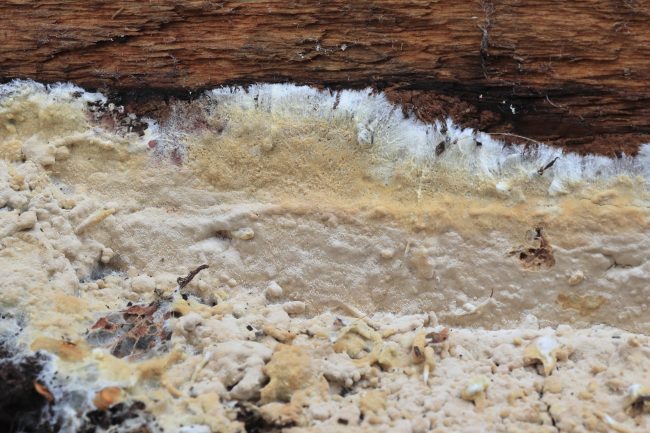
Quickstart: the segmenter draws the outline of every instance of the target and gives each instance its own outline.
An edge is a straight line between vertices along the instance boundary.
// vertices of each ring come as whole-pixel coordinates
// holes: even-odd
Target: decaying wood
[[[370,86],[387,91],[391,98],[427,121],[446,114],[467,125],[495,132],[506,132],[565,145],[579,151],[596,151],[610,155],[634,151],[640,142],[650,142],[650,3],[641,0],[601,1],[532,0],[476,1],[362,0],[296,1],[274,0],[244,1],[210,1],[154,0],[150,1],[6,0],[0,3],[0,79],[29,78],[47,82],[69,80],[89,88],[112,88],[125,97],[146,100],[151,94],[184,96],[214,85],[289,81],[337,88]]]

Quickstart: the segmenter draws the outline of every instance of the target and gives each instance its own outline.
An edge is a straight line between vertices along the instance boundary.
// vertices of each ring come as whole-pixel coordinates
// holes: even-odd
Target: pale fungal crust
[[[254,232],[252,228],[246,227],[247,228],[242,228],[232,231],[232,236],[237,239],[242,240],[249,240],[253,239],[254,235]]]
[[[254,398],[260,393],[260,389],[268,376],[274,378],[269,371],[263,371],[267,369],[273,369],[272,364],[266,364],[274,355],[272,350],[261,344],[249,341],[242,342],[226,342],[215,345],[210,352],[210,359],[203,368],[216,372],[216,378],[230,390],[221,397],[239,400],[248,400]],[[262,389],[262,394],[271,392],[269,387]],[[199,370],[195,376],[199,378]]]
[[[188,433],[243,432],[247,423],[283,431],[474,432],[477,426],[495,432],[615,431],[636,433],[650,431],[647,391],[650,273],[647,199],[645,188],[647,148],[636,159],[563,156],[541,174],[537,172],[559,154],[547,147],[527,156],[475,132],[449,125],[421,125],[392,112],[381,96],[343,91],[336,111],[330,105],[336,98],[312,89],[281,86],[253,86],[250,92],[218,90],[192,106],[210,128],[196,132],[180,115],[164,125],[151,124],[143,134],[98,127],[99,118],[85,103],[104,99],[69,86],[42,87],[32,83],[14,83],[0,91],[0,311],[0,331],[26,350],[44,350],[53,356],[36,389],[65,420],[64,428],[76,429],[85,412],[121,402],[142,401],[154,421],[148,427]],[[149,333],[132,340],[123,323],[147,323],[147,331],[170,338],[150,346]],[[115,340],[140,357],[116,357],[105,342]],[[202,264],[210,265],[180,289],[179,280]],[[144,321],[125,321],[139,311],[151,311]],[[435,151],[440,139],[450,141],[438,156]]]
[[[276,299],[281,297],[283,293],[283,289],[282,288],[277,282],[273,281],[271,281],[268,285],[265,291],[265,296],[266,294],[267,299]]]

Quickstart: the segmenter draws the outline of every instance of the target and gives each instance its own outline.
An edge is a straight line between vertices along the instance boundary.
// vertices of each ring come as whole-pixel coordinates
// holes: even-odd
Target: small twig
[[[376,330],[380,329],[380,325],[376,323],[371,319],[369,318],[368,314],[361,311],[354,306],[348,303],[338,300],[334,300],[340,307],[353,317],[360,321],[364,321],[367,325]]]
[[[509,133],[487,133],[490,135],[494,135],[511,136],[517,138],[523,139],[537,144],[545,144],[541,142],[527,137],[515,134]]]
[[[559,158],[560,157],[555,157],[555,158],[543,167],[538,170],[537,172],[539,175],[543,175],[544,172],[548,169],[552,167]]]
[[[210,267],[206,264],[205,264],[198,267],[192,271],[185,277],[179,277],[177,278],[177,282],[179,290],[182,289],[193,280],[194,277],[201,271]]]

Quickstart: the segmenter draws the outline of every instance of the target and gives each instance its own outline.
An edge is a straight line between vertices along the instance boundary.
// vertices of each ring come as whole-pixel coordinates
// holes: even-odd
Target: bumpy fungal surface
[[[474,432],[480,426],[492,432],[645,431],[650,430],[647,391],[650,368],[650,280],[648,208],[648,148],[634,158],[581,157],[545,147],[507,146],[482,133],[444,122],[428,125],[406,118],[381,95],[363,91],[331,93],[304,87],[272,85],[216,89],[189,103],[177,103],[166,120],[137,119],[103,97],[66,84],[47,87],[29,81],[0,86],[0,363],[17,374],[0,393],[0,422],[18,431],[139,432],[347,431]]]

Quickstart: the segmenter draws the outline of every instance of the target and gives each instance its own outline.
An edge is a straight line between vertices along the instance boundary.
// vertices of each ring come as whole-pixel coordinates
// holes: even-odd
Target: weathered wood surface
[[[639,0],[549,0],[457,1],[379,0],[289,1],[285,0],[225,1],[4,0],[0,4],[0,79],[27,78],[48,82],[68,80],[89,88],[110,88],[122,93],[122,97],[144,99],[153,94],[180,95],[223,84],[244,84],[256,81],[305,83],[338,88],[371,86],[388,91],[391,97],[426,120],[448,114],[464,124],[495,132],[508,132],[568,146],[572,149],[610,154],[635,151],[639,143],[650,141],[650,2]]]

